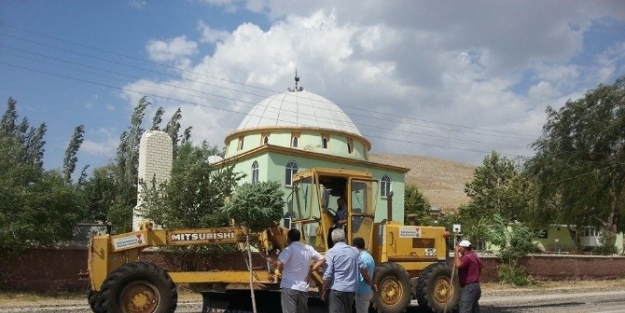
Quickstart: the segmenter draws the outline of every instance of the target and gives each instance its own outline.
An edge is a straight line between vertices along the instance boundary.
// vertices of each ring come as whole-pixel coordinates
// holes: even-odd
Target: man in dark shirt
[[[479,282],[483,265],[476,253],[473,252],[471,248],[471,243],[467,240],[463,240],[455,247],[454,264],[458,271],[458,277],[460,285],[462,289],[460,299],[459,313],[478,313],[480,312],[478,303],[481,296],[481,290]]]
[[[337,199],[337,209],[335,213],[332,217],[333,217],[333,224],[328,232],[328,248],[332,248],[334,244],[331,238],[331,234],[333,230],[338,228],[348,231],[345,227],[347,220],[347,212],[346,205],[344,196]]]

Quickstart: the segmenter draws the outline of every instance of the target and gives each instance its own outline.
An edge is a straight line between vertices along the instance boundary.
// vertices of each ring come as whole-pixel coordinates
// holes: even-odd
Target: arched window
[[[239,137],[238,141],[238,145],[237,150],[243,150],[244,148],[244,137]]]
[[[322,148],[324,149],[328,149],[328,145],[329,139],[327,136],[323,136],[325,137],[322,137]]]
[[[252,176],[251,174],[252,180],[252,184],[255,184],[259,182],[259,166],[257,161],[254,161],[251,168]]]
[[[267,135],[263,137],[263,144],[268,144],[269,140],[269,136]]]
[[[298,166],[296,162],[292,161],[291,161],[287,163],[285,173],[285,185],[288,186],[292,186],[292,178],[294,174],[298,172]]]
[[[381,187],[381,196],[383,197],[387,197],[391,190],[391,179],[388,175],[384,175],[381,180],[380,189]]]
[[[296,148],[298,147],[298,143],[299,139],[297,136],[293,136],[292,139],[291,143],[291,147]]]
[[[347,141],[347,149],[349,154],[352,154],[353,152],[354,147],[353,140],[348,138]]]

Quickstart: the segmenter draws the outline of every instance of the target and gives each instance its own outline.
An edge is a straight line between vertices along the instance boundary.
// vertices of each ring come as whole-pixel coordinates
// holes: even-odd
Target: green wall
[[[291,192],[291,187],[284,184],[285,180],[286,164],[291,161],[297,162],[299,171],[315,167],[343,168],[345,169],[370,172],[374,178],[380,180],[384,175],[388,175],[391,179],[391,188],[394,192],[393,201],[393,219],[399,221],[404,221],[404,203],[405,173],[386,171],[386,170],[355,165],[303,157],[295,157],[279,153],[263,153],[252,158],[240,161],[235,166],[235,171],[244,173],[247,175],[241,182],[251,182],[251,167],[254,161],[259,162],[259,181],[277,181],[281,182],[286,201],[288,196]],[[376,216],[376,222],[387,218],[387,199],[380,196],[379,184],[378,186]]]

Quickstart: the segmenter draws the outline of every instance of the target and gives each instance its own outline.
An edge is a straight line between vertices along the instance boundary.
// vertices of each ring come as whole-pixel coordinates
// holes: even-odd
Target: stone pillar
[[[142,136],[140,142],[138,172],[138,196],[137,207],[134,208],[132,221],[133,225],[133,231],[139,230],[140,224],[143,219],[141,210],[139,209],[142,202],[142,189],[141,182],[151,183],[154,178],[157,185],[165,181],[169,180],[171,174],[173,158],[173,143],[171,138],[167,133],[160,131],[147,131]]]

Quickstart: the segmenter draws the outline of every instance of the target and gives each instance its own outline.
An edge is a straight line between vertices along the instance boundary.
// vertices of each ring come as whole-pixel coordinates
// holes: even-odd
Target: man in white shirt
[[[309,287],[308,280],[310,273],[312,260],[316,261],[315,266],[320,267],[324,262],[324,257],[320,254],[312,247],[300,242],[301,236],[300,231],[296,229],[290,229],[287,234],[287,241],[289,245],[281,251],[276,262],[276,266],[282,270],[281,289],[281,305],[283,313],[308,313],[308,308],[307,304],[308,298],[308,289]]]

